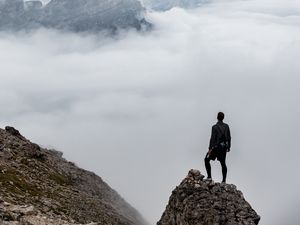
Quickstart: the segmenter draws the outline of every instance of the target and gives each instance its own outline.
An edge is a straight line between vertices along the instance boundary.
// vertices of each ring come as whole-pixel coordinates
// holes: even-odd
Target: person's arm
[[[209,146],[209,150],[213,150],[212,149],[215,145],[216,133],[214,129],[214,125],[212,128],[210,142]]]
[[[228,143],[228,151],[230,151],[231,145],[231,135],[229,126],[227,126],[228,128],[227,127],[227,132],[225,133],[226,135],[226,139]]]

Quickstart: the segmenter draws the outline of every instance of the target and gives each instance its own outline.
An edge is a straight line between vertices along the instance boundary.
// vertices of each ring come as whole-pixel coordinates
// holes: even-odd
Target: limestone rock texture
[[[97,175],[93,173],[80,168],[73,163],[66,160],[61,152],[44,148],[30,141],[21,135],[19,131],[12,127],[6,127],[6,129],[0,129],[0,225],[68,225],[79,224],[112,225],[143,225],[147,224],[139,212],[127,203],[122,197]]]
[[[245,200],[241,191],[237,190],[236,186],[231,184],[215,183],[212,181],[207,181],[203,180],[204,176],[197,170],[190,170],[186,178],[173,191],[166,209],[157,225],[256,225],[260,222],[260,217],[252,208],[249,203]]]

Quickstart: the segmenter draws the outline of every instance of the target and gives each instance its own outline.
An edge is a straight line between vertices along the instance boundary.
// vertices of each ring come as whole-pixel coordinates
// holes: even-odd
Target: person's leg
[[[210,160],[211,160],[209,156],[208,158],[208,154],[207,154],[204,160],[205,162],[205,166],[207,173],[207,178],[210,179],[211,177],[211,169]]]
[[[222,172],[223,178],[222,182],[226,183],[227,172],[226,159],[226,152],[224,152],[224,156],[223,154],[221,158],[220,156],[220,161],[222,168]]]

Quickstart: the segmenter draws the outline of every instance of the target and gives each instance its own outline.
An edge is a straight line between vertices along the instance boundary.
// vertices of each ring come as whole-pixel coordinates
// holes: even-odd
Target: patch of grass
[[[70,177],[57,173],[52,173],[50,174],[49,175],[49,179],[50,179],[56,182],[57,184],[62,185],[71,185],[72,183],[72,179],[71,181]]]
[[[25,165],[28,166],[29,166],[29,162],[28,162],[27,158],[22,158],[20,162]]]
[[[25,193],[28,193],[33,196],[38,196],[41,194],[40,190],[37,189],[37,187],[30,183],[26,181],[26,179],[20,174],[16,171],[11,169],[9,170],[8,170],[3,173],[1,171],[0,176],[0,182],[3,184],[7,191],[12,192],[10,193],[22,195]]]

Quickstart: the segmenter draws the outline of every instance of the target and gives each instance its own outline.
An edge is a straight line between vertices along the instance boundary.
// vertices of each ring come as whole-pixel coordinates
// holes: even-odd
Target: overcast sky
[[[166,205],[171,192],[185,176],[190,168],[198,168],[205,174],[203,159],[206,153],[211,129],[218,111],[225,111],[225,121],[230,125],[232,133],[232,150],[228,156],[228,183],[236,184],[256,211],[262,216],[261,225],[295,225],[299,223],[300,185],[299,175],[300,105],[300,0],[237,0],[233,1],[216,1],[195,10],[174,9],[164,13],[150,13],[147,19],[156,25],[154,31],[144,35],[132,31],[121,34],[118,38],[111,39],[98,35],[81,36],[46,30],[41,30],[31,34],[14,34],[0,33],[0,106],[0,126],[13,125],[25,136],[35,142],[47,147],[52,147],[64,152],[65,157],[86,169],[94,171],[102,177],[134,206],[153,224],[158,221]],[[213,162],[213,178],[217,181],[221,180],[220,164]]]

